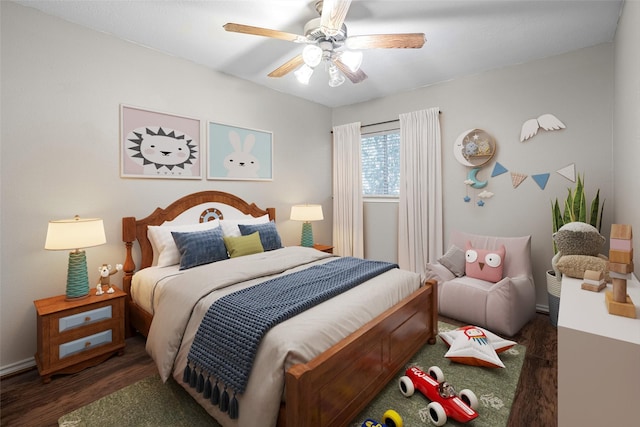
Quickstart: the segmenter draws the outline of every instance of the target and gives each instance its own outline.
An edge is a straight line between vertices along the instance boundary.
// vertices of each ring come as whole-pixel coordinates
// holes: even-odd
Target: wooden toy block
[[[609,273],[614,272],[622,274],[628,274],[633,272],[634,270],[634,264],[633,262],[629,263],[619,263],[609,262]]]
[[[636,308],[631,299],[627,294],[625,303],[618,302],[613,299],[613,295],[611,291],[605,291],[605,300],[608,312],[611,314],[616,315],[632,318],[636,318]]]
[[[631,280],[633,279],[633,277],[631,273],[625,273],[627,274],[615,272],[613,271],[609,271],[609,274],[610,278],[614,279]]]
[[[612,224],[611,229],[610,238],[614,239],[618,239],[631,240],[632,238],[632,229],[631,225],[625,224]]]
[[[628,264],[632,262],[633,258],[633,250],[628,251],[609,250],[609,261],[615,263],[621,263]]]
[[[627,280],[623,279],[616,279],[612,279],[613,284],[613,288],[612,292],[613,300],[620,303],[625,303],[627,296]]]
[[[598,292],[605,288],[606,284],[603,271],[590,270],[586,270],[584,274],[584,281],[581,286],[582,289],[591,291]]]
[[[610,249],[614,250],[627,251],[631,251],[633,248],[632,244],[634,240],[616,239],[612,239],[614,238],[610,239]]]

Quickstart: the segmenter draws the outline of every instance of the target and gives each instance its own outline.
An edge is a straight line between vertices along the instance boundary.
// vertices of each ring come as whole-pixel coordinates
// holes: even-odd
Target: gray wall
[[[532,234],[532,252],[538,307],[546,310],[547,302],[545,271],[549,269],[552,255],[550,201],[558,197],[563,199],[572,183],[554,171],[574,162],[577,172],[586,174],[587,197],[593,197],[597,188],[606,202],[602,234],[608,237],[613,211],[612,156],[611,147],[613,100],[614,44],[605,44],[520,65],[486,72],[368,102],[333,109],[333,125],[359,121],[366,124],[396,119],[399,114],[429,107],[440,107],[441,113],[445,239],[453,228],[483,234],[506,236]],[[485,189],[496,194],[482,207],[462,201],[467,192],[464,182],[469,169],[454,160],[452,147],[459,134],[470,128],[484,129],[494,137],[498,146],[497,155],[478,173],[478,178],[490,181]],[[544,113],[552,113],[565,123],[566,129],[554,132],[541,131],[533,138],[522,144],[519,140],[521,127],[525,120],[537,117]],[[366,219],[372,229],[388,231],[398,229],[387,207],[381,209],[369,207],[364,211],[371,216]],[[510,171],[529,175],[519,187],[513,188],[509,173],[490,178],[496,160]],[[546,173],[551,174],[544,191],[535,183],[530,175]],[[393,260],[393,255],[371,246],[367,235],[367,255],[386,256]],[[377,244],[386,244],[379,235]]]
[[[328,108],[279,93],[140,46],[45,15],[33,9],[2,1],[1,6],[2,160],[1,169],[2,197],[0,309],[1,339],[0,365],[3,370],[20,368],[24,364],[33,364],[36,342],[36,317],[33,300],[65,293],[67,251],[50,252],[43,250],[48,221],[76,215],[103,217],[108,244],[86,250],[90,281],[100,264],[124,262],[124,246],[121,241],[121,218],[128,215],[147,216],[155,206],[165,206],[179,197],[197,191],[213,189],[234,193],[262,207],[271,206],[277,208],[277,225],[286,245],[300,244],[301,223],[289,221],[290,206],[299,203],[322,203],[326,220],[313,224],[317,242],[330,243],[332,223],[330,113]],[[270,182],[185,180],[120,179],[119,174],[119,103],[208,120],[272,131],[274,140],[274,180]],[[118,284],[120,273],[111,280]],[[206,138],[204,123],[201,137]]]
[[[613,155],[613,162],[614,200],[612,204],[614,213],[614,223],[625,224],[631,224],[635,234],[634,242],[635,265],[640,265],[640,200],[638,187],[640,182],[640,23],[640,1],[625,1],[615,40],[615,89]],[[636,270],[636,277],[640,277],[640,273]]]

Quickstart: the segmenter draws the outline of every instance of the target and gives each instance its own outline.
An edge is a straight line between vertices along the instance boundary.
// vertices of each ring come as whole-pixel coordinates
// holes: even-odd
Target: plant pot
[[[548,295],[549,313],[551,323],[553,326],[557,326],[558,317],[559,311],[560,300],[561,286],[561,278],[557,278],[554,270],[548,270],[546,273],[546,278]]]

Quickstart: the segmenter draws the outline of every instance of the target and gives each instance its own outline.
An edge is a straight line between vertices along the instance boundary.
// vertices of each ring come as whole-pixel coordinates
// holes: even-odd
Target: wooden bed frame
[[[421,288],[309,362],[292,366],[286,373],[286,394],[278,418],[278,426],[301,427],[330,426],[347,426],[385,386],[422,346],[427,343],[434,344],[437,333],[437,284],[429,281]],[[137,330],[146,337],[153,317],[133,301],[130,295],[132,278],[136,268],[132,251],[134,241],[139,242],[141,257],[140,268],[151,266],[153,261],[153,250],[147,235],[147,227],[173,220],[186,210],[202,204],[214,202],[231,206],[246,214],[258,217],[266,214],[275,221],[275,208],[261,209],[232,194],[216,191],[205,191],[185,196],[163,209],[158,208],[148,217],[138,220],[134,217],[122,218],[123,234],[126,250],[126,259],[124,265],[123,289],[127,294],[125,320],[130,335]]]

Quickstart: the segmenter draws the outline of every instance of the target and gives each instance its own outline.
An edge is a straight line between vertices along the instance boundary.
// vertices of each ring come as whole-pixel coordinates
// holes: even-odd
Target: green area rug
[[[499,355],[506,368],[488,368],[472,366],[451,362],[443,356],[449,349],[439,337],[435,345],[426,345],[410,360],[406,367],[417,366],[426,372],[430,366],[439,366],[442,370],[446,381],[454,386],[456,390],[469,389],[475,393],[479,401],[478,413],[479,417],[469,423],[463,424],[450,420],[444,425],[449,426],[497,427],[506,426],[509,416],[525,355],[526,347],[517,345]],[[400,377],[404,375],[404,369],[383,390],[354,421],[350,426],[359,427],[368,418],[380,421],[383,414],[387,409],[393,409],[401,415],[405,427],[426,426],[432,425],[428,417],[426,408],[430,401],[417,391],[411,398],[404,397],[399,390],[398,383]],[[439,331],[446,331],[456,329],[456,327],[439,321]]]
[[[63,416],[58,420],[59,426],[66,427],[175,427],[219,426],[203,408],[178,384],[172,378],[164,385],[158,375],[153,375],[102,398],[70,413]]]
[[[171,379],[164,385],[156,374],[129,386],[59,418],[59,425],[63,427],[143,427],[220,426],[191,397],[181,386]],[[465,426],[486,426],[495,427],[506,426],[525,354],[525,347],[518,345],[500,355],[507,369],[490,369],[452,363],[443,357],[447,350],[446,345],[438,338],[436,345],[425,345],[406,366],[416,365],[426,371],[430,366],[437,365],[442,369],[446,380],[459,390],[466,388],[471,389],[479,399],[479,417]],[[412,398],[405,398],[400,392],[397,385],[399,377],[405,373],[403,369],[353,422],[351,426],[360,427],[366,418],[380,419],[386,409],[394,409],[402,415],[405,427],[412,427],[431,424],[426,415],[427,400],[418,391]],[[452,325],[439,322],[439,331],[455,329]],[[461,424],[450,421],[446,425],[456,426]]]

